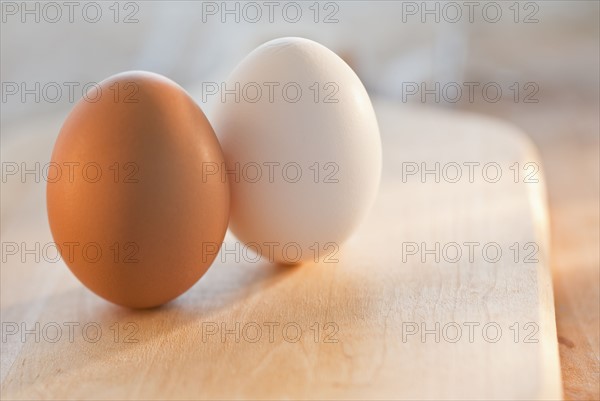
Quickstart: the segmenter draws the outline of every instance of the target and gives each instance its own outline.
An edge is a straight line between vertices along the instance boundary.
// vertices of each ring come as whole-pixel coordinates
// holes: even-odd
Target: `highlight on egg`
[[[287,264],[294,264],[309,260],[324,261],[328,255],[336,254],[367,214],[374,201],[379,185],[381,170],[381,142],[376,117],[366,89],[352,69],[336,54],[322,45],[308,39],[288,37],[270,41],[258,47],[242,60],[223,86],[228,89],[217,106],[213,124],[225,155],[225,168],[230,181],[231,193],[230,229],[237,238],[271,261]]]
[[[220,145],[210,124],[200,108],[181,87],[169,79],[154,73],[134,71],[114,75],[103,81],[76,104],[64,123],[54,146],[51,163],[58,171],[47,183],[47,209],[51,232],[64,261],[79,280],[95,293],[116,304],[136,308],[154,307],[172,300],[190,288],[207,270],[216,256],[215,252],[207,253],[206,249],[222,244],[228,224],[229,208],[229,188],[226,180],[204,174],[204,166],[224,163]]]

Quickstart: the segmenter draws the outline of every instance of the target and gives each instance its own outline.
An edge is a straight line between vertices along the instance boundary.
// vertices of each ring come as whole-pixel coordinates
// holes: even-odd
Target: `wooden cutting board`
[[[159,310],[133,311],[114,306],[96,297],[76,281],[62,261],[51,263],[49,254],[37,261],[29,254],[8,255],[4,248],[1,272],[2,351],[1,362],[2,398],[95,399],[213,398],[366,399],[560,399],[562,395],[548,245],[548,218],[544,180],[536,152],[525,136],[506,124],[477,116],[381,103],[375,104],[382,134],[384,164],[380,194],[368,219],[331,260],[294,267],[251,262],[251,254],[222,252],[207,274],[186,294]],[[51,241],[45,214],[44,183],[7,181],[2,184],[2,242],[43,246]],[[47,163],[63,115],[47,122],[11,131],[9,139],[3,139],[2,161]],[[228,234],[226,249],[236,249],[236,240]]]

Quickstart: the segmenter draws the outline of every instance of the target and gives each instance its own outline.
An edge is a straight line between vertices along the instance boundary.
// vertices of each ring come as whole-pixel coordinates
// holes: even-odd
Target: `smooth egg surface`
[[[64,123],[55,144],[47,186],[47,209],[51,231],[64,261],[79,280],[92,291],[113,303],[134,308],[154,307],[170,301],[190,288],[208,269],[222,243],[227,228],[229,212],[229,186],[220,176],[205,175],[206,167],[224,163],[222,151],[212,128],[202,111],[181,87],[165,77],[147,72],[135,71],[118,74],[103,81],[76,104]]]
[[[311,40],[290,37],[273,40],[258,47],[242,60],[222,88],[214,120],[214,126],[226,159],[226,174],[229,178],[232,196],[231,201],[230,230],[249,248],[275,262],[291,264],[307,261],[334,261],[339,259],[339,247],[355,230],[368,213],[377,193],[381,174],[381,143],[376,117],[367,92],[354,71],[337,55],[325,47]]]

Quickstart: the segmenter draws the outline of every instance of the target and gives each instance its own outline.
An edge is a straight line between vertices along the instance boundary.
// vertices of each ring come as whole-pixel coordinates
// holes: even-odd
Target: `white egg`
[[[367,92],[354,71],[332,51],[312,40],[288,37],[270,41],[256,48],[240,63],[226,82],[220,86],[220,99],[213,124],[221,143],[226,162],[222,173],[228,177],[231,188],[230,230],[250,249],[273,261],[281,263],[296,263],[304,261],[335,261],[341,258],[340,248],[366,216],[376,196],[381,174],[381,142],[375,114]]]

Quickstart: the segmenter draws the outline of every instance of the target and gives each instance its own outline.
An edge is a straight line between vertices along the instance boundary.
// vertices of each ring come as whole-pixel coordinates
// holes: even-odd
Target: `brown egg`
[[[116,304],[134,308],[146,308],[164,304],[186,291],[207,271],[223,241],[228,222],[229,206],[229,191],[227,182],[218,174],[207,174],[223,162],[222,151],[210,123],[201,110],[185,91],[173,81],[157,74],[136,71],[115,75],[103,81],[75,106],[67,118],[56,141],[48,171],[47,205],[50,228],[63,259],[78,279],[95,293]]]

